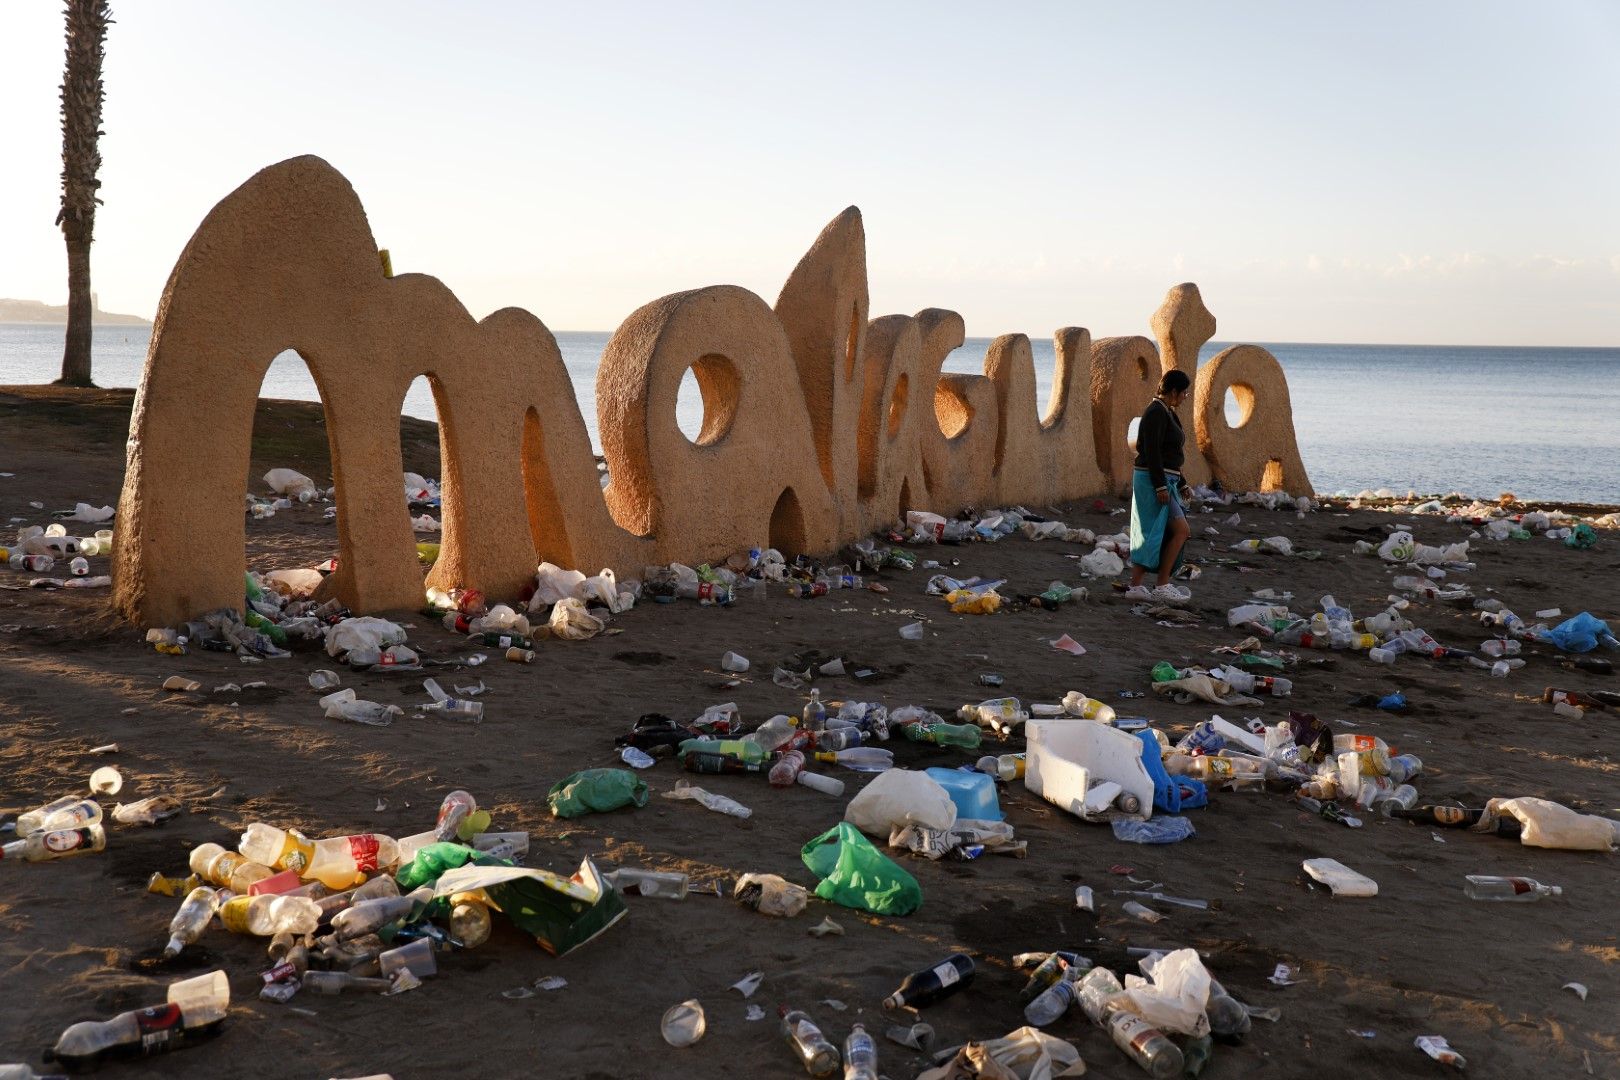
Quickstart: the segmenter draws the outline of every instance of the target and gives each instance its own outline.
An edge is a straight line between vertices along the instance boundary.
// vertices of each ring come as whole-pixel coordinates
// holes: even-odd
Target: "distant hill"
[[[67,320],[67,306],[50,306],[38,301],[0,298],[0,323],[51,324],[65,324]],[[104,312],[99,309],[99,303],[93,298],[93,323],[103,325],[150,326],[149,320],[136,316]]]

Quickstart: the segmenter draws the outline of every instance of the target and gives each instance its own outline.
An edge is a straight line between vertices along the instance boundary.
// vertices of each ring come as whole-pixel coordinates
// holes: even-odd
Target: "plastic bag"
[[[777,917],[794,917],[803,911],[808,903],[809,892],[804,887],[773,874],[745,873],[735,883],[732,894],[738,901],[766,915]]]
[[[646,804],[648,797],[647,785],[628,769],[596,768],[574,773],[555,784],[548,792],[547,800],[554,817],[565,818],[579,817],[594,812],[605,812],[629,805],[640,807]]]
[[[278,592],[292,599],[302,599],[311,595],[323,580],[323,576],[317,569],[278,569],[264,575],[264,581]]]
[[[1572,549],[1581,550],[1589,549],[1597,543],[1597,535],[1591,524],[1581,523],[1574,527],[1570,534],[1564,541],[1565,546]]]
[[[536,572],[536,591],[529,604],[529,611],[536,611],[555,604],[565,598],[581,596],[580,590],[586,579],[584,574],[574,570],[565,570],[548,562],[542,562]]]
[[[1195,949],[1187,948],[1143,960],[1141,966],[1148,978],[1127,974],[1123,993],[1114,997],[1110,1002],[1139,1015],[1162,1031],[1200,1037],[1210,1034],[1209,1021],[1205,1011],[1211,980]]]
[[[896,827],[914,823],[939,831],[949,830],[957,819],[957,808],[944,787],[923,772],[900,769],[892,769],[880,774],[850,801],[843,819],[863,832],[887,839]]]
[[[582,600],[572,597],[567,597],[555,603],[548,622],[553,636],[564,639],[581,640],[596,636],[606,628],[603,620],[589,613]]]
[[[1411,532],[1397,531],[1389,536],[1377,549],[1379,556],[1386,561],[1398,563],[1410,562],[1417,546]]]
[[[631,605],[622,603],[620,590],[613,570],[605,567],[599,574],[583,580],[581,588],[582,592],[581,599],[588,601],[594,599],[606,606],[612,613],[619,613]]]
[[[344,620],[327,631],[326,650],[331,657],[339,657],[353,650],[361,648],[381,649],[394,645],[404,644],[407,639],[406,631],[399,625],[380,618],[362,616]]]
[[[999,1039],[970,1042],[958,1049],[954,1057],[937,1067],[919,1074],[918,1080],[962,1080],[967,1077],[985,1080],[1053,1080],[1084,1075],[1085,1065],[1078,1050],[1069,1043],[1027,1025]]]
[[[1620,843],[1620,823],[1602,816],[1582,814],[1553,801],[1532,797],[1493,799],[1488,802],[1482,824],[1489,821],[1493,827],[1496,815],[1510,815],[1522,823],[1521,843],[1527,846],[1558,849],[1607,851]]]
[[[1147,820],[1131,818],[1116,818],[1111,823],[1115,838],[1122,841],[1146,844],[1165,844],[1177,842],[1195,836],[1196,832],[1191,821],[1184,817],[1159,815]]]
[[[1564,652],[1583,653],[1593,651],[1600,639],[1612,635],[1607,623],[1583,611],[1555,627],[1540,632],[1537,636],[1538,640],[1549,642]]]
[[[845,821],[806,844],[801,851],[802,860],[808,869],[822,880],[815,890],[817,896],[849,907],[887,915],[906,915],[918,909],[922,902],[922,891],[914,878],[885,856],[853,826]]]
[[[1110,578],[1116,576],[1124,570],[1124,561],[1112,551],[1099,547],[1079,560],[1081,571],[1089,576]]]
[[[751,809],[726,796],[712,792],[681,779],[672,790],[664,792],[662,797],[680,800],[695,801],[711,811],[745,819],[751,816]]]

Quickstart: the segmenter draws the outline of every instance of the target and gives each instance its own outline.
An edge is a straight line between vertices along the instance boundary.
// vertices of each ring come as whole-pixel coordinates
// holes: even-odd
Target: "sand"
[[[1400,518],[1376,512],[1277,513],[1243,507],[1241,527],[1219,524],[1232,510],[1194,515],[1196,627],[1161,628],[1095,581],[1091,601],[1064,611],[955,616],[923,591],[925,571],[883,573],[888,595],[862,591],[799,602],[778,589],[725,610],[686,603],[642,607],[613,619],[616,634],[578,643],[546,642],[530,668],[493,661],[476,672],[490,687],[479,726],[408,716],[383,729],[322,719],[306,674],[332,663],[318,651],[251,666],[215,653],[161,656],[102,613],[106,594],[11,590],[19,575],[0,573],[0,812],[12,814],[83,786],[93,767],[117,764],[130,799],[166,791],[184,800],[186,813],[158,828],[111,827],[105,853],[53,863],[0,866],[0,1061],[32,1061],[71,1022],[161,1001],[168,981],[220,966],[230,974],[234,1003],[219,1040],[109,1073],[193,1077],[601,1077],[801,1075],[776,1031],[777,1003],[805,1007],[840,1043],[854,1021],[885,1028],[881,1000],[905,974],[962,949],[980,965],[972,987],[924,1013],[943,1046],[1020,1027],[1014,953],[1070,947],[1118,968],[1124,943],[1195,947],[1237,998],[1283,1012],[1237,1046],[1219,1046],[1205,1077],[1433,1077],[1445,1071],[1412,1047],[1415,1035],[1443,1033],[1480,1077],[1620,1075],[1614,856],[1526,849],[1511,841],[1368,817],[1355,831],[1302,814],[1282,793],[1222,793],[1190,815],[1197,838],[1165,848],[1122,844],[1012,785],[1000,800],[1029,857],[933,862],[897,855],[924,889],[919,913],[883,919],[817,902],[798,919],[774,920],[708,895],[677,902],[630,897],[630,917],[588,946],[557,960],[505,925],[483,947],[442,959],[439,977],[398,998],[300,996],[288,1007],[257,1000],[264,942],[214,929],[173,963],[156,960],[177,901],[145,892],[152,871],[184,873],[187,849],[265,820],[325,836],[372,829],[400,837],[426,829],[447,790],[470,789],[502,828],[532,831],[531,864],[570,873],[581,861],[682,870],[705,882],[756,869],[812,885],[798,849],[836,821],[865,778],[847,771],[844,800],[743,776],[700,780],[755,810],[745,822],[658,797],[686,775],[666,761],[643,775],[654,795],[647,807],[563,822],[547,816],[546,789],[578,768],[619,764],[611,740],[646,711],[686,718],[729,699],[754,723],[804,700],[769,681],[775,664],[811,650],[874,668],[871,679],[823,678],[824,697],[950,709],[990,696],[978,674],[1002,673],[1005,693],[1044,702],[1081,688],[1178,736],[1213,710],[1115,695],[1146,688],[1152,662],[1215,663],[1211,649],[1238,641],[1223,612],[1261,587],[1292,590],[1303,608],[1328,590],[1358,613],[1372,612],[1389,590],[1390,571],[1349,549]],[[1617,813],[1614,713],[1560,720],[1539,699],[1544,685],[1605,687],[1616,680],[1563,671],[1545,648],[1529,648],[1528,667],[1501,681],[1465,665],[1403,659],[1392,671],[1342,652],[1331,666],[1294,669],[1294,697],[1226,713],[1279,719],[1294,707],[1423,757],[1423,799],[1481,805],[1491,795],[1539,794],[1586,812]],[[0,392],[0,517],[45,521],[28,503],[117,502],[127,395],[111,392],[94,418]],[[1620,539],[1608,532],[1596,550],[1576,553],[1550,541],[1475,543],[1479,569],[1464,580],[1524,614],[1546,606],[1620,616]],[[1012,541],[920,550],[966,574],[1009,578],[1009,593],[1078,579],[1075,545]],[[315,507],[248,522],[250,565],[265,569],[308,565],[335,553],[334,529]],[[268,402],[261,414],[253,475],[286,464],[326,479],[313,408]],[[1178,895],[1210,899],[1209,912],[1164,907],[1169,919],[1151,928],[1120,914],[1118,864]],[[1462,895],[1464,873],[1522,873],[1566,888],[1564,897],[1532,905],[1473,903]],[[1076,1012],[1048,1029],[1078,1046],[1093,1077],[1144,1076]],[[1330,855],[1379,881],[1376,899],[1336,899],[1306,886],[1301,860]],[[709,1031],[694,1048],[673,1050],[658,1035],[661,1013],[688,997],[705,1004]],[[1471,648],[1486,636],[1466,609],[1429,601],[1418,620],[1445,643]],[[342,673],[361,696],[404,705],[423,700],[419,676]],[[1324,554],[1318,562],[1257,555],[1218,565],[1235,539],[1276,534]],[[898,761],[910,767],[966,764],[977,755],[893,741]],[[405,613],[424,656],[461,655],[458,641],[423,616]],[[1126,520],[1115,502],[1062,510],[1070,524],[1112,532]],[[1413,707],[1399,716],[1348,706],[1354,695],[1401,689]],[[882,1071],[912,1077],[925,1058],[882,1041]],[[717,664],[727,648],[751,657],[755,668],[734,688]],[[1420,517],[1418,539],[1437,544],[1463,539],[1466,529]],[[500,994],[553,974],[567,987],[514,1001]],[[433,474],[431,444],[417,430],[406,465]],[[756,968],[766,977],[751,1003],[726,987]],[[1096,888],[1098,919],[1073,909],[1075,884]],[[1077,659],[1045,644],[1065,631],[1089,649]],[[897,627],[920,616],[929,626],[923,642],[903,642]],[[1279,989],[1266,980],[1278,962],[1293,966],[1299,984]],[[846,935],[818,940],[806,931],[830,914]],[[175,673],[203,683],[196,694],[159,689]],[[263,679],[266,689],[216,692],[214,686]],[[763,1004],[771,1019],[745,1021],[747,1004]],[[1587,1001],[1560,987],[1573,980],[1591,988]],[[113,741],[118,754],[92,758],[90,748]]]

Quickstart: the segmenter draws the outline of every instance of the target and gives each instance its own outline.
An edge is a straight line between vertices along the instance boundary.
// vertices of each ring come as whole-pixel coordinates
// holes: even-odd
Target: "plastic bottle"
[[[604,879],[621,892],[644,896],[676,900],[684,900],[689,893],[690,885],[689,876],[683,873],[650,871],[636,868],[621,868],[602,875]]]
[[[1206,1010],[1212,1034],[1231,1039],[1242,1036],[1250,1030],[1252,1022],[1245,1007],[1229,995],[1219,981],[1212,978],[1210,982]]]
[[[1103,1026],[1108,1014],[1107,1001],[1113,995],[1121,992],[1123,988],[1116,975],[1109,969],[1095,966],[1077,983],[1077,999],[1082,1010],[1095,1025]]]
[[[797,750],[790,750],[781,754],[771,768],[768,775],[769,783],[774,787],[783,788],[793,786],[806,763],[805,755]]]
[[[856,771],[884,771],[893,766],[893,752],[879,747],[855,746],[833,752],[817,750],[814,755],[815,760],[822,762],[835,763]]]
[[[791,739],[799,729],[796,721],[791,717],[784,714],[779,714],[767,720],[754,731],[742,737],[742,741],[756,743],[767,753],[776,751]]]
[[[306,897],[268,894],[256,896],[237,896],[226,900],[219,907],[220,920],[225,929],[234,933],[268,937],[284,931],[296,935],[313,933],[321,921],[321,908],[317,902]]]
[[[1497,658],[1516,656],[1520,654],[1523,645],[1519,640],[1511,639],[1490,639],[1483,642],[1480,646],[1480,651],[1490,657]]]
[[[15,570],[39,573],[45,573],[52,569],[55,560],[49,555],[24,554],[19,552],[11,554],[8,561],[11,569]]]
[[[1028,1024],[1037,1027],[1043,1027],[1055,1021],[1063,1015],[1077,999],[1077,985],[1066,978],[1060,978],[1031,1000],[1024,1010],[1024,1016]]]
[[[832,1076],[840,1063],[838,1050],[826,1039],[819,1028],[803,1010],[791,1010],[784,1005],[779,1008],[782,1034],[809,1075],[816,1077]]]
[[[36,831],[24,838],[0,846],[0,860],[19,860],[31,862],[47,861],[103,851],[105,847],[105,832],[99,823],[84,828],[50,831]]]
[[[796,781],[799,785],[808,787],[816,791],[836,797],[841,796],[845,787],[841,780],[806,770],[797,774]]]
[[[238,851],[252,861],[277,870],[293,869],[303,875],[313,853],[314,844],[295,830],[283,830],[267,824],[255,822],[249,825],[239,840]]]
[[[308,865],[299,874],[306,880],[315,880],[334,890],[347,888],[359,882],[369,873],[395,865],[398,861],[398,843],[391,837],[368,833],[324,839],[313,843],[313,852]]]
[[[457,789],[446,795],[439,810],[434,831],[435,838],[439,841],[450,841],[455,839],[462,823],[477,810],[476,799],[468,791]]]
[[[920,1007],[934,1003],[957,992],[972,982],[976,969],[972,958],[960,952],[949,956],[933,967],[908,975],[899,986],[884,1002],[885,1008],[898,1008],[902,1006]]]
[[[1423,765],[1421,759],[1415,755],[1407,754],[1389,757],[1388,774],[1393,782],[1397,784],[1404,784],[1411,779],[1421,774]]]
[[[1070,715],[1078,716],[1084,719],[1096,720],[1102,723],[1112,723],[1116,717],[1115,710],[1109,705],[1099,700],[1087,696],[1077,691],[1068,691],[1062,700],[1063,709]]]
[[[486,905],[477,902],[465,901],[454,906],[451,911],[448,927],[452,941],[464,948],[474,948],[488,940],[492,929],[492,920]]]
[[[824,729],[826,725],[826,710],[821,701],[819,689],[812,688],[810,692],[809,701],[803,706],[801,727],[807,731],[818,732]]]
[[[675,595],[680,598],[698,600],[701,605],[729,605],[734,602],[735,593],[732,587],[723,583],[694,580],[679,580],[675,587]]]
[[[982,742],[982,731],[975,725],[954,725],[946,723],[912,723],[904,726],[905,737],[912,741],[927,742],[942,746],[952,746],[969,750],[977,750]]]
[[[192,849],[189,856],[189,868],[205,881],[240,895],[246,894],[253,883],[272,876],[275,871],[236,852],[230,852],[217,843],[205,843]]]
[[[431,886],[423,886],[417,890],[404,896],[381,897],[360,901],[334,916],[330,922],[339,942],[348,941],[369,934],[376,933],[392,923],[408,919],[434,899]]]
[[[1179,1048],[1165,1035],[1140,1016],[1123,1010],[1116,1010],[1106,1017],[1105,1026],[1117,1047],[1156,1080],[1170,1080],[1181,1076],[1184,1065],[1183,1056]]]
[[[1562,887],[1544,885],[1530,878],[1481,875],[1466,875],[1465,894],[1472,900],[1523,902],[1538,901],[1544,897],[1562,896]]]
[[[391,981],[383,978],[358,976],[344,971],[328,971],[312,970],[306,972],[302,979],[304,987],[315,992],[328,995],[338,994],[348,990],[382,993],[392,989]]]
[[[862,731],[854,727],[845,727],[834,730],[825,730],[815,733],[814,748],[819,751],[835,752],[839,750],[860,746],[865,738]]]
[[[1419,795],[1415,788],[1407,784],[1400,784],[1384,798],[1377,803],[1381,815],[1387,817],[1395,817],[1398,811],[1409,810],[1416,805]]]
[[[124,1012],[106,1021],[83,1021],[66,1028],[46,1058],[76,1070],[110,1059],[146,1056],[182,1048],[218,1033],[229,1006],[229,983],[223,971],[215,971],[170,985],[165,1005]]]
[[[1054,951],[1046,956],[1031,973],[1020,993],[1020,1000],[1027,1003],[1033,1000],[1057,982],[1064,981],[1069,970],[1070,962],[1074,954],[1060,951]]]
[[[195,943],[206,929],[220,903],[220,896],[214,889],[201,885],[191,891],[180,906],[170,923],[170,938],[162,954],[164,959],[170,959],[178,955],[186,945]]]
[[[879,1080],[877,1045],[871,1035],[866,1032],[864,1025],[856,1023],[843,1044],[844,1080]]]
[[[481,719],[484,709],[483,702],[447,697],[442,700],[429,703],[415,705],[417,711],[440,713],[452,719],[477,721]]]
[[[102,816],[101,806],[94,800],[78,796],[64,796],[33,810],[20,815],[15,822],[16,834],[21,837],[43,830],[49,831],[84,827],[99,822]]]

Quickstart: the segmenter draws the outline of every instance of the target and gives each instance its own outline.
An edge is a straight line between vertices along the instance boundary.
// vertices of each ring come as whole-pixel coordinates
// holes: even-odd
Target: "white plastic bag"
[[[407,641],[407,634],[400,625],[379,618],[363,616],[344,620],[328,630],[326,640],[326,650],[331,657],[340,657],[354,649],[367,647],[381,650],[389,646],[403,644]]]
[[[323,580],[323,575],[317,570],[305,568],[301,569],[287,569],[271,571],[264,576],[264,580],[278,592],[293,599],[302,599],[311,595]]]
[[[553,636],[564,639],[581,640],[595,636],[605,630],[605,622],[588,612],[583,601],[573,597],[566,597],[555,604],[550,617],[549,624]]]
[[[529,604],[529,610],[533,612],[557,603],[564,598],[582,596],[580,590],[586,579],[580,571],[566,570],[545,561],[538,568],[536,574],[536,591]]]
[[[1389,536],[1378,548],[1378,555],[1387,562],[1404,563],[1411,561],[1416,545],[1411,533],[1404,531],[1397,531]]]
[[[958,1080],[963,1077],[977,1077],[988,1080],[1054,1080],[1085,1075],[1085,1065],[1078,1050],[1070,1043],[1026,1025],[998,1039],[969,1043],[958,1049],[954,1057],[937,1067],[919,1074],[918,1080]]]
[[[613,569],[605,568],[597,575],[583,580],[581,586],[582,592],[580,598],[587,601],[596,600],[608,607],[611,612],[618,613],[626,608],[621,605],[621,594]]]
[[[1079,559],[1081,569],[1086,575],[1094,577],[1115,577],[1124,570],[1124,562],[1116,553],[1099,546],[1093,552]]]
[[[1493,814],[1512,816],[1522,823],[1521,843],[1526,846],[1560,849],[1606,851],[1620,843],[1620,822],[1596,815],[1581,814],[1558,803],[1536,797],[1522,797],[1510,799],[1493,799],[1488,802],[1486,818],[1490,819]]]
[[[888,839],[896,827],[914,823],[940,831],[949,830],[956,821],[957,809],[945,788],[922,771],[892,769],[880,774],[849,802],[843,818],[865,833]]]
[[[278,494],[297,499],[302,491],[315,492],[316,487],[312,479],[295,470],[286,468],[276,468],[268,471],[263,478],[265,484]]]
[[[1124,992],[1109,1000],[1139,1015],[1162,1031],[1201,1037],[1209,1033],[1209,1022],[1205,1010],[1210,988],[1210,977],[1195,949],[1187,948],[1143,960],[1142,965],[1146,977],[1126,975]]]

